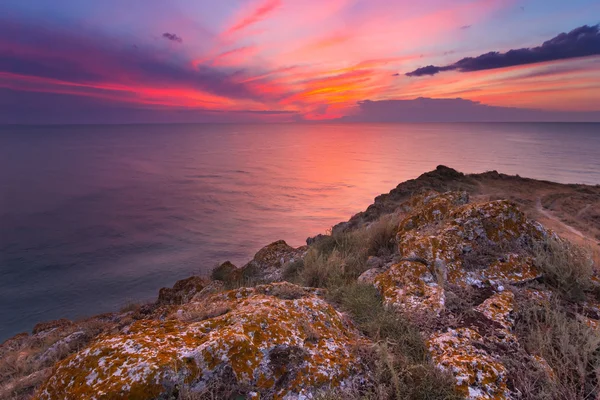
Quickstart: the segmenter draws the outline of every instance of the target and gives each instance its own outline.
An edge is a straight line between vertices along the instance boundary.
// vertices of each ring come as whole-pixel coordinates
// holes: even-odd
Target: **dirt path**
[[[594,237],[589,236],[575,228],[565,223],[549,211],[542,207],[541,198],[537,198],[536,201],[535,211],[547,221],[539,221],[543,224],[556,231],[561,236],[562,236],[576,244],[580,245],[588,249],[593,260],[597,268],[600,268],[600,245]]]
[[[536,210],[541,214],[547,218],[552,220],[558,224],[565,229],[584,239],[594,242],[594,239],[586,235],[580,231],[571,226],[566,224],[557,217],[552,214],[543,207],[541,202],[541,198],[537,198],[536,203]]]

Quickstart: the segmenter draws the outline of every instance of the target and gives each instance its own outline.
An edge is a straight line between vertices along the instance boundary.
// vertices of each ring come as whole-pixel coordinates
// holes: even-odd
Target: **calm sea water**
[[[129,302],[155,298],[159,288],[195,273],[206,273],[219,262],[230,260],[240,265],[248,261],[259,248],[275,240],[284,239],[293,246],[303,245],[306,237],[326,231],[331,226],[366,208],[377,194],[389,191],[399,183],[444,164],[465,172],[480,172],[495,169],[501,172],[568,183],[600,184],[600,124],[356,124],[352,125],[175,125],[0,127],[0,340],[31,328],[36,322],[64,317],[76,318],[117,309]]]

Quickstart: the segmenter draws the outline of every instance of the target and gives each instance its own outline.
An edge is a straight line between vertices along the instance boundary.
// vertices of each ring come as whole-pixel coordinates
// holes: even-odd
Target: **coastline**
[[[455,214],[472,203],[474,212],[480,212],[479,205],[491,204],[489,213],[512,217],[519,212],[519,226],[502,225],[502,232],[519,231],[519,237],[537,237],[536,228],[543,232],[550,232],[588,250],[598,267],[600,259],[600,208],[600,186],[567,185],[506,175],[493,171],[480,174],[466,175],[447,167],[439,166],[436,170],[423,174],[418,178],[404,182],[388,193],[378,196],[366,210],[333,227],[331,236],[320,235],[307,240],[308,245],[295,249],[280,240],[261,249],[250,262],[240,268],[226,262],[213,272],[212,279],[204,277],[193,277],[177,282],[173,288],[162,288],[155,304],[133,305],[127,309],[74,322],[65,320],[37,324],[31,334],[20,334],[0,344],[0,358],[5,360],[17,350],[38,361],[40,365],[22,376],[11,374],[9,380],[0,380],[0,394],[18,392],[15,398],[22,399],[29,398],[34,393],[41,398],[53,398],[51,381],[65,364],[62,360],[66,357],[75,362],[82,349],[103,345],[102,338],[127,334],[135,325],[145,334],[160,331],[167,321],[179,321],[178,331],[188,329],[190,321],[180,316],[200,311],[190,309],[190,304],[216,305],[217,310],[203,311],[201,322],[219,319],[225,315],[234,314],[240,305],[222,297],[222,293],[233,293],[249,302],[256,301],[257,296],[269,296],[269,308],[289,307],[288,300],[305,301],[327,314],[331,321],[337,321],[338,313],[349,312],[335,299],[328,298],[322,290],[333,291],[327,277],[316,276],[309,286],[299,278],[305,271],[307,262],[316,250],[330,258],[336,251],[342,252],[339,243],[331,243],[331,238],[342,237],[375,225],[384,219],[394,232],[386,232],[386,241],[377,244],[379,253],[361,254],[360,273],[359,281],[376,287],[386,304],[408,304],[406,298],[400,298],[396,287],[409,287],[414,283],[403,280],[409,270],[392,272],[400,264],[412,271],[421,271],[415,280],[429,282],[425,277],[429,272],[422,265],[433,268],[434,263],[421,262],[428,257],[426,253],[399,257],[408,242],[420,243],[421,237],[401,237],[398,226],[406,223],[404,218],[412,218],[411,224],[426,227],[442,237],[447,234],[439,225],[448,218],[456,218]],[[502,332],[494,334],[506,337],[515,334],[508,314],[497,315],[484,307],[506,307],[514,301],[514,295],[508,299],[504,293],[514,293],[490,284],[493,293],[471,308],[495,323]],[[336,343],[342,353],[326,353],[331,361],[343,355],[355,359],[348,349],[363,340],[373,340],[361,330],[352,326],[361,324],[355,320],[335,331],[328,331],[331,341],[338,335],[350,338],[345,342]],[[426,284],[426,294],[411,298],[416,308],[403,309],[403,313],[422,312],[421,305],[440,304],[440,296],[458,291],[441,286],[436,289],[433,282]],[[417,324],[420,330],[429,334],[428,344],[437,340],[441,347],[429,347],[429,362],[447,345],[458,342],[467,347],[472,339],[461,335],[447,336]],[[507,276],[486,279],[491,281],[504,279],[517,288],[539,279],[543,274],[534,273],[529,261],[515,261],[509,268],[516,268],[522,276],[532,275],[526,279],[515,280],[512,269]],[[318,387],[324,383],[312,382],[297,386],[289,384],[262,392],[250,389],[246,394],[256,391],[268,399],[282,393],[302,395],[304,388]],[[336,375],[340,383],[359,377],[365,380],[365,372],[338,365],[327,373]],[[500,377],[497,373],[496,380],[505,382],[492,387],[471,381],[468,386],[469,396],[471,387],[481,391],[481,396],[509,390],[506,385],[506,376]],[[443,219],[438,219],[437,214],[413,214],[427,209],[428,193],[442,193],[434,196],[439,214],[446,214]],[[506,365],[494,364],[496,356],[493,352],[485,356],[489,367],[508,370]],[[303,351],[316,354],[322,354],[323,348],[315,348],[305,345]],[[48,341],[40,349],[27,342],[39,341],[41,337]],[[437,316],[426,317],[435,319],[448,310],[444,301]],[[450,285],[460,285],[461,279],[446,278]],[[487,216],[469,215],[475,221],[486,221]],[[193,372],[195,367],[181,367],[201,382]],[[543,228],[537,228],[528,221],[538,221]],[[514,261],[510,251],[506,257],[507,263]],[[349,262],[340,255],[343,264],[347,267]],[[502,204],[507,209],[496,209],[496,204]],[[435,282],[438,271],[430,273]],[[305,285],[316,289],[296,289]],[[175,332],[164,332],[167,337],[175,335]],[[462,195],[444,195],[444,193],[465,193]],[[165,389],[145,387],[150,391]],[[415,228],[407,225],[404,229],[408,231]],[[451,239],[448,246],[457,246]],[[235,320],[242,326],[249,323]],[[262,312],[258,305],[253,311]],[[307,321],[308,326],[316,321]],[[371,275],[363,277],[369,270]],[[468,329],[477,330],[469,325]]]

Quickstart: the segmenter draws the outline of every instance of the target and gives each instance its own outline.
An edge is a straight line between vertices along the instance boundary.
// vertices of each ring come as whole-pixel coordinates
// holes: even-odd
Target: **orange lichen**
[[[496,201],[470,204],[464,192],[450,192],[442,194],[427,192],[408,201],[400,208],[408,214],[400,223],[397,238],[400,256],[405,260],[376,275],[372,280],[386,302],[403,312],[428,311],[440,316],[450,313],[445,308],[445,291],[457,286],[463,288],[474,287],[483,292],[494,290],[472,312],[469,317],[457,317],[459,328],[443,333],[433,333],[428,341],[433,360],[439,367],[454,373],[459,389],[470,399],[501,399],[511,397],[506,382],[507,371],[496,351],[507,346],[520,346],[513,331],[514,294],[503,286],[528,282],[541,276],[527,252],[532,242],[550,234],[541,225],[528,220],[515,204],[507,201]]]
[[[525,282],[539,278],[541,274],[535,266],[532,257],[524,257],[517,254],[509,254],[502,260],[497,261],[492,264],[483,272],[484,278],[489,280],[512,284]]]
[[[436,282],[436,278],[431,272],[426,265],[416,262],[410,262],[406,261],[392,266],[385,272],[379,275],[375,280],[375,285],[381,292],[386,304],[397,308],[405,312],[433,312],[437,314],[443,310],[445,297],[443,288]]]
[[[38,399],[49,399],[66,396],[71,399],[117,398],[132,399],[154,397],[172,390],[177,384],[186,383],[200,391],[228,369],[232,370],[236,383],[242,387],[253,388],[257,396],[268,392],[275,398],[282,398],[289,393],[307,394],[316,387],[324,385],[338,385],[345,379],[358,372],[359,364],[351,351],[352,347],[364,340],[354,329],[346,324],[339,313],[314,294],[317,290],[300,288],[285,282],[209,295],[201,301],[185,304],[164,321],[142,320],[134,322],[127,330],[115,335],[102,337],[87,348],[60,363],[50,378],[38,391]],[[231,311],[222,315],[196,322],[183,322],[175,317],[206,305],[218,304]],[[277,297],[278,293],[294,293],[294,298]],[[285,373],[288,377],[283,384],[279,378]],[[308,338],[307,325],[312,334]]]
[[[430,191],[421,195],[412,197],[407,204],[408,208],[412,209],[410,213],[406,218],[402,220],[399,226],[399,231],[402,232],[417,228],[426,224],[441,221],[449,216],[451,211],[457,206],[468,203],[468,194],[465,192],[448,192],[441,194]]]
[[[482,342],[483,338],[474,330],[467,328],[461,328],[432,336],[428,342],[433,361],[442,369],[451,372],[455,377],[459,391],[471,399],[505,399],[509,397],[509,393],[506,383],[507,372],[505,366],[476,344]]]
[[[514,293],[505,290],[504,292],[495,294],[474,309],[480,312],[489,319],[499,324],[508,330],[512,329],[514,321],[511,315],[514,309]]]
[[[439,195],[429,193],[424,197],[418,197],[416,201],[425,199],[427,203],[420,206],[412,204],[412,210],[401,224],[401,228],[397,236],[400,254],[407,259],[420,259],[435,267],[449,283],[464,286],[478,284],[487,280],[510,283],[519,283],[539,277],[539,273],[535,268],[531,259],[514,254],[510,254],[486,265],[480,265],[477,271],[469,271],[464,266],[465,255],[473,251],[477,252],[482,247],[498,248],[507,244],[514,246],[530,242],[548,234],[540,225],[527,220],[525,216],[513,203],[503,200],[484,203],[465,204],[465,195],[461,192],[451,192]]]

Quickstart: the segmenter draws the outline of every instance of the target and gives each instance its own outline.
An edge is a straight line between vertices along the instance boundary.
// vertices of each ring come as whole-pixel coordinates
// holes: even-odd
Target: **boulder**
[[[96,398],[125,399],[165,398],[175,395],[184,385],[193,393],[212,393],[218,398],[226,398],[226,392],[249,398],[279,398],[294,399],[307,398],[318,388],[338,387],[362,374],[361,362],[351,349],[366,341],[339,313],[318,296],[320,290],[300,287],[287,283],[278,283],[212,294],[199,301],[183,304],[163,321],[151,320],[137,321],[120,333],[101,337],[85,349],[60,362],[49,379],[41,386],[37,394],[39,399],[69,398],[74,400]]]
[[[438,367],[454,375],[458,389],[469,399],[506,399],[514,397],[508,386],[508,370],[503,360],[507,352],[532,365],[546,365],[542,357],[529,355],[519,343],[514,331],[515,287],[539,279],[541,274],[534,264],[530,244],[550,235],[541,225],[527,219],[514,203],[506,201],[496,201],[481,203],[470,203],[466,192],[452,192],[444,193],[426,192],[409,200],[400,207],[407,214],[399,225],[396,237],[401,260],[385,270],[374,268],[367,271],[360,279],[365,282],[372,282],[382,295],[385,304],[410,317],[429,316],[423,321],[430,321],[425,334],[432,359]],[[461,292],[474,291],[476,299],[473,303],[464,303],[469,308],[455,314],[446,308],[446,298],[458,299]],[[530,289],[523,289],[519,295],[528,296],[525,291]]]
[[[160,288],[158,299],[156,303],[158,305],[177,305],[185,303],[192,299],[194,295],[202,290],[209,282],[205,279],[197,276],[193,276],[176,282],[173,288]]]
[[[211,271],[211,277],[213,280],[225,282],[231,282],[236,280],[239,278],[240,270],[233,264],[229,261],[226,261]]]
[[[303,259],[307,251],[307,246],[303,246],[299,248],[294,248],[290,246],[283,240],[279,240],[264,247],[255,254],[254,258],[241,269],[241,275],[243,279],[252,279],[261,282],[273,282],[282,280],[282,267],[287,264]]]
[[[444,309],[445,297],[444,288],[437,283],[437,278],[427,266],[418,262],[405,261],[400,263],[393,265],[385,272],[377,276],[374,280],[375,287],[378,288],[383,297],[386,304],[395,308],[403,312],[412,313],[433,313],[437,315]]]

